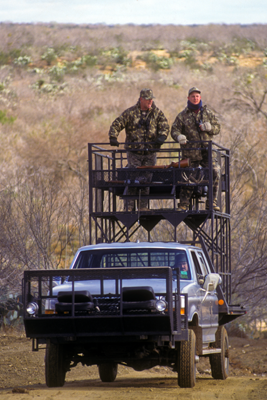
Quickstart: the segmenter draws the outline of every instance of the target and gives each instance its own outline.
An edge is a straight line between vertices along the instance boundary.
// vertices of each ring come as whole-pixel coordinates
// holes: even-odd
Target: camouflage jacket
[[[168,137],[169,131],[169,125],[165,116],[161,110],[157,108],[154,102],[145,117],[142,116],[139,101],[138,101],[136,105],[127,109],[117,118],[113,122],[109,131],[109,137],[113,137],[118,138],[119,132],[125,129],[126,134],[125,147],[127,150],[136,149],[147,150],[160,148],[160,144],[155,141],[160,136],[164,136]],[[145,142],[145,145],[141,144],[137,142]]]
[[[202,160],[207,157],[207,151],[205,150],[206,146],[204,142],[202,146],[203,150],[197,149],[201,145],[198,143],[190,143],[190,141],[208,141],[213,140],[213,136],[219,134],[220,130],[220,125],[216,116],[206,107],[208,106],[203,106],[201,111],[196,114],[187,107],[180,113],[177,116],[172,126],[171,135],[174,140],[178,142],[178,136],[181,134],[185,135],[189,143],[180,146],[183,150],[183,158],[189,158],[193,161],[198,161]],[[203,123],[210,122],[211,126],[211,131],[207,132],[203,132],[198,128],[201,118]],[[191,148],[191,151],[186,149]]]

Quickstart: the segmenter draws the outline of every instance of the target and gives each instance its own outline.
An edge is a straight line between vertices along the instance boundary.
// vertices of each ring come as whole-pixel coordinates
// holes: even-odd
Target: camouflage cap
[[[201,92],[197,87],[193,87],[191,88],[190,88],[188,92],[188,97],[191,93],[196,92],[201,93]]]
[[[151,89],[142,89],[140,93],[140,97],[141,97],[147,100],[150,100],[156,97],[153,96],[153,93]]]

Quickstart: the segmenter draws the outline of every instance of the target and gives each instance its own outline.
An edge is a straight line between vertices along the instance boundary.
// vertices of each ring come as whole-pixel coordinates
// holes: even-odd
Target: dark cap
[[[150,100],[156,97],[153,96],[153,93],[151,89],[142,89],[140,93],[140,97],[141,97],[147,100]]]
[[[176,254],[176,259],[175,257],[176,264],[179,263],[187,262],[187,259],[185,253],[179,253],[181,254]]]
[[[201,92],[197,87],[193,87],[191,88],[190,88],[188,92],[188,97],[191,93],[196,92],[201,93]]]

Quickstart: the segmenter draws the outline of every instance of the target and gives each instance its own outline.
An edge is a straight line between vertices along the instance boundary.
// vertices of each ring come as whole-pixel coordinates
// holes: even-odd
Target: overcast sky
[[[196,1],[176,0],[58,0],[0,0],[0,22],[30,23],[35,22],[56,22],[60,23],[91,24],[101,23],[112,24],[125,24],[129,23],[140,24],[171,24],[180,25],[216,23],[235,24],[267,23],[267,0],[200,0]]]

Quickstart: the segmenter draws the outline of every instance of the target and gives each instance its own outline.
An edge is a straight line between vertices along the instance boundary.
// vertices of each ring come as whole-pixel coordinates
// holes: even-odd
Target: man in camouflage
[[[125,148],[127,151],[128,168],[135,168],[138,166],[152,166],[156,164],[157,157],[156,152],[168,137],[169,131],[169,125],[167,120],[162,111],[155,106],[153,93],[151,89],[143,89],[140,93],[140,97],[137,104],[127,109],[117,118],[113,122],[110,127],[109,134],[110,144],[113,146],[119,146],[118,137],[120,132],[124,129],[126,133]],[[141,196],[141,200],[139,206],[140,210],[147,210],[148,202]],[[148,183],[152,178],[152,174],[142,172],[142,178]],[[148,195],[149,193],[149,187],[141,189],[141,195]],[[128,194],[134,195],[137,193],[136,188],[130,188]],[[134,208],[134,201],[132,200],[127,203],[132,211]]]
[[[205,142],[200,149],[200,143],[189,143],[192,141],[211,141],[214,135],[218,135],[220,131],[220,125],[216,117],[212,111],[208,109],[206,105],[202,106],[201,92],[198,88],[194,87],[188,91],[188,103],[186,108],[178,114],[172,126],[171,133],[172,138],[180,144],[183,151],[183,158],[190,158],[190,163],[192,168],[196,168],[200,166],[204,168],[208,168],[208,153]],[[215,153],[214,151],[212,156],[213,170],[213,209],[218,212],[220,209],[217,204],[218,190],[220,175],[220,167]],[[181,188],[180,197],[180,204],[177,211],[184,211],[188,209],[193,192],[193,188],[187,187],[189,188]],[[207,200],[206,204],[206,208],[209,209],[209,204]]]

